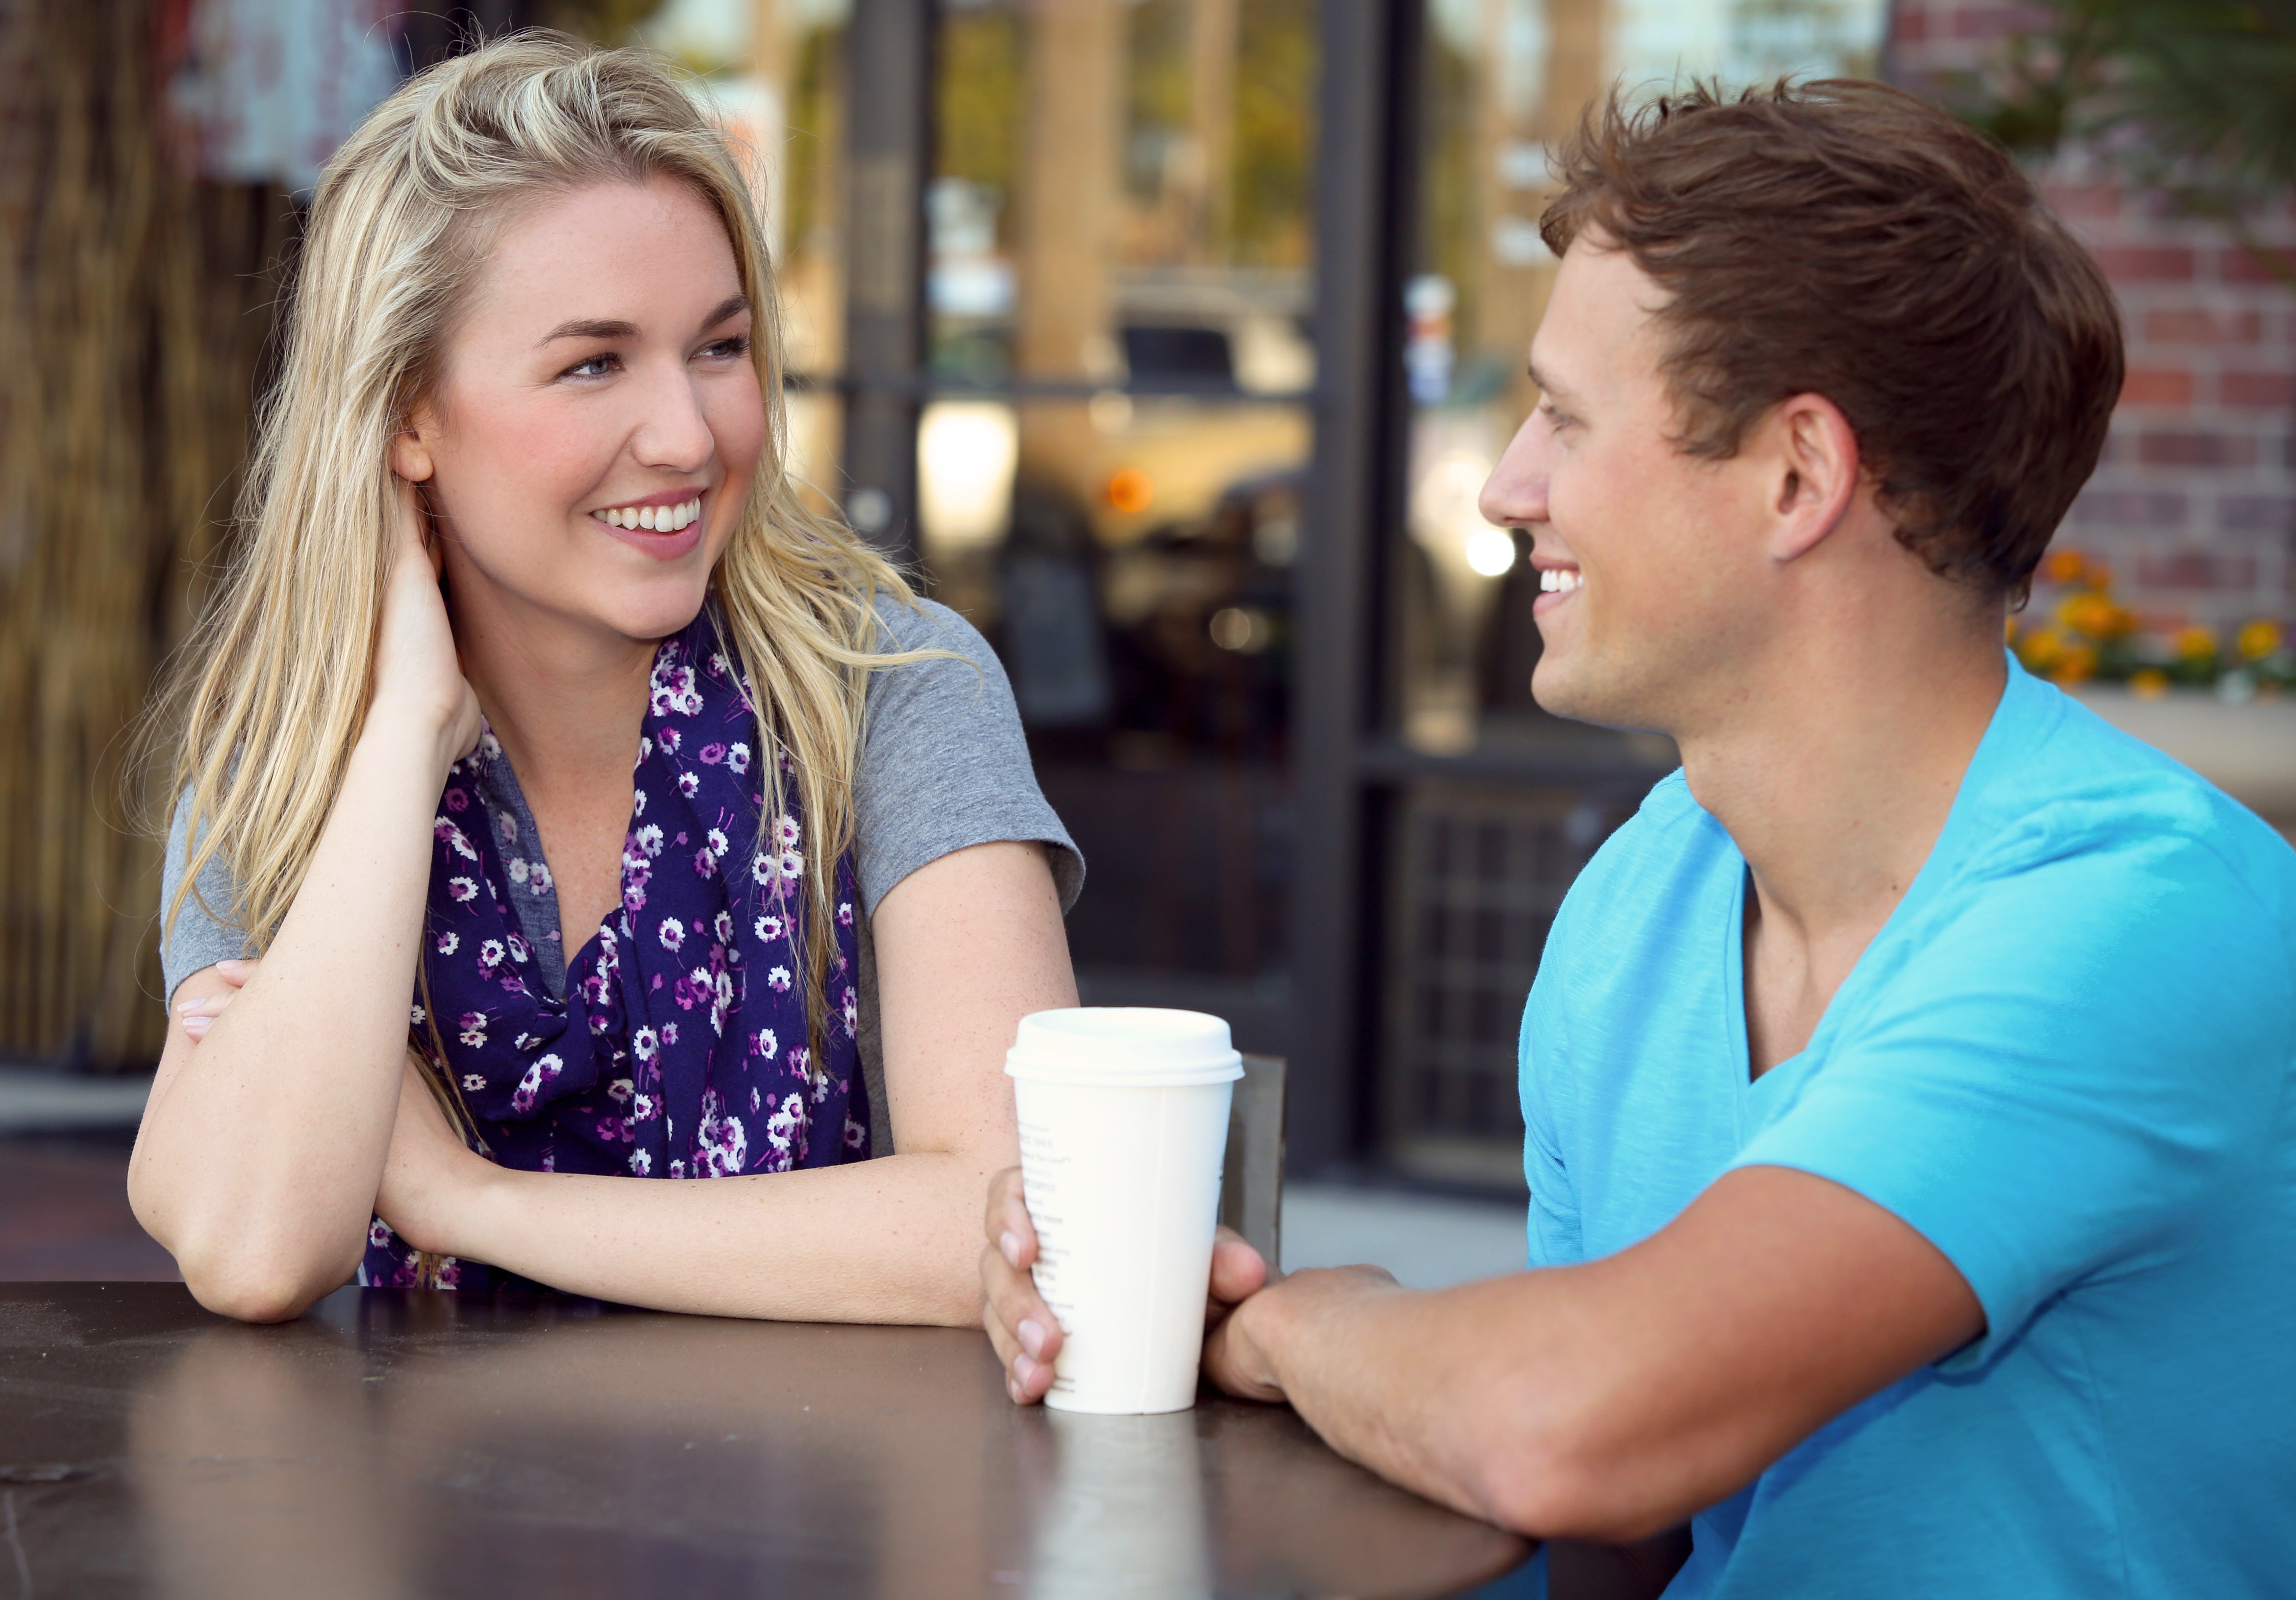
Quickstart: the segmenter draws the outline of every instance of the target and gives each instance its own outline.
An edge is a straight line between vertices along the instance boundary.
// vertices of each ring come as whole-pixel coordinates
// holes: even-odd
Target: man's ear
[[[1839,408],[1824,396],[1806,392],[1783,402],[1764,425],[1762,446],[1771,456],[1772,530],[1768,552],[1773,561],[1792,562],[1816,547],[1842,521],[1858,488],[1862,468],[1857,437]]]
[[[435,420],[428,406],[417,406],[408,420],[406,427],[391,439],[390,458],[392,470],[400,478],[416,483],[429,481],[436,472],[429,441],[435,434]]]

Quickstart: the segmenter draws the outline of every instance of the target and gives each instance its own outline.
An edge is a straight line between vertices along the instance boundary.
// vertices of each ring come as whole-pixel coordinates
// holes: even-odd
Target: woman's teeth
[[[1566,593],[1575,591],[1583,586],[1583,575],[1576,569],[1541,569],[1539,587],[1543,593]]]
[[[693,523],[701,514],[701,499],[698,496],[693,499],[672,505],[613,508],[596,513],[610,525],[621,528],[668,532],[682,529]]]

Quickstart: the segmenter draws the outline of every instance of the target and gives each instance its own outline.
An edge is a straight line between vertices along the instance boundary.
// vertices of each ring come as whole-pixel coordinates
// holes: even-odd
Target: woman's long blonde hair
[[[754,315],[751,349],[771,423],[763,461],[710,587],[738,665],[754,688],[762,729],[788,753],[809,841],[808,985],[816,1063],[835,923],[835,865],[853,836],[852,792],[869,669],[914,657],[879,653],[878,593],[914,603],[899,573],[847,529],[807,509],[787,473],[782,343],[770,267],[749,187],[720,131],[678,68],[651,52],[601,49],[551,32],[512,35],[428,69],[381,105],[327,165],[312,207],[290,314],[282,378],[262,407],[240,509],[241,536],[216,600],[176,661],[152,725],[174,746],[166,795],[182,799],[187,849],[181,885],[163,913],[170,927],[205,865],[220,856],[234,886],[236,905],[208,908],[266,946],[301,886],[372,697],[373,650],[398,526],[389,447],[438,380],[443,347],[503,219],[516,208],[597,181],[668,176],[689,185],[718,209]],[[763,759],[777,808],[785,794],[780,762]]]

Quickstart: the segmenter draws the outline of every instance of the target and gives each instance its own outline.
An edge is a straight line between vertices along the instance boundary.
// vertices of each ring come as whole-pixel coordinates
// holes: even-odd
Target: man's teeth
[[[1539,587],[1542,592],[1555,593],[1573,592],[1581,587],[1584,580],[1581,572],[1574,569],[1541,569]]]
[[[697,495],[693,499],[672,505],[615,508],[598,513],[608,524],[617,527],[666,532],[680,530],[692,524],[701,514],[701,498]]]

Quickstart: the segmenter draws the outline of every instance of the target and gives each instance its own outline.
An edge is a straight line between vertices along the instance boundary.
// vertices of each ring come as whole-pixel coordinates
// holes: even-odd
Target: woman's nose
[[[691,472],[705,465],[715,453],[715,439],[693,380],[681,369],[668,376],[646,398],[646,414],[634,438],[633,448],[642,465]]]

